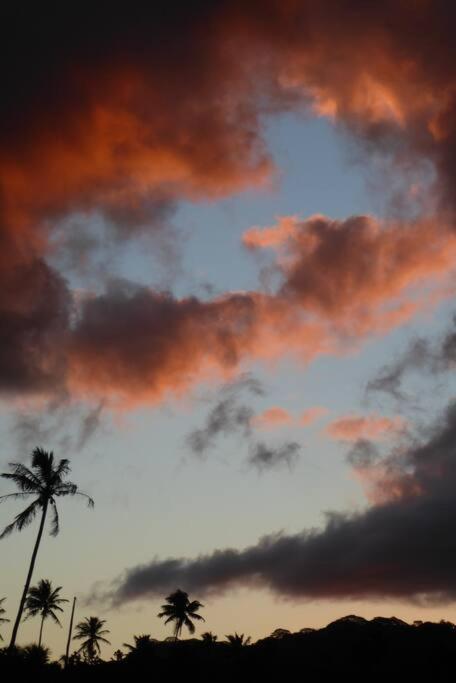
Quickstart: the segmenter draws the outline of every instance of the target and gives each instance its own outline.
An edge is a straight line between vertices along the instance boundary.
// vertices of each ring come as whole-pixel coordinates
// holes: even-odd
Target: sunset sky
[[[450,0],[227,0],[139,3],[40,3],[30,8],[7,2],[0,11],[2,91],[0,107],[0,424],[3,437],[0,472],[13,460],[27,464],[36,445],[71,460],[71,479],[96,500],[94,511],[75,498],[60,500],[61,532],[56,538],[44,535],[32,583],[49,577],[66,598],[78,597],[76,620],[94,614],[107,620],[113,650],[142,632],[162,639],[171,633],[156,616],[165,596],[179,587],[204,603],[202,630],[264,637],[276,628],[318,627],[345,614],[456,621],[456,405],[454,399],[456,235],[456,8]],[[0,598],[13,621],[37,531],[37,523],[0,541]],[[62,630],[48,622],[43,639],[57,657],[64,651],[69,613],[65,611]],[[2,529],[22,509],[19,501],[0,506]],[[38,620],[21,626],[19,644],[37,639]],[[0,496],[13,490],[7,481],[0,480]],[[0,629],[6,642],[11,624]]]

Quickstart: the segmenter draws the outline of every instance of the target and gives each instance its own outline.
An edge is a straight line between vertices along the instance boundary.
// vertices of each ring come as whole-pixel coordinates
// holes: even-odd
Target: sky
[[[49,577],[67,599],[77,596],[76,620],[95,614],[106,620],[111,644],[104,656],[143,632],[162,639],[171,632],[156,616],[166,596],[179,587],[204,604],[197,632],[244,633],[258,639],[278,628],[320,627],[345,614],[456,621],[455,459],[456,409],[454,404],[456,339],[453,298],[455,285],[456,62],[452,31],[456,11],[449,1],[263,0],[178,3],[167,1],[144,7],[115,3],[90,8],[1,6],[3,102],[0,111],[0,381],[1,473],[14,461],[29,465],[32,449],[38,445],[71,462],[71,480],[96,500],[93,511],[77,498],[60,500],[61,530],[57,537],[43,536],[32,583]],[[9,619],[14,620],[37,530],[37,523],[0,541],[1,592]],[[47,623],[43,639],[57,658],[64,651],[69,608],[62,616],[63,629]],[[20,627],[19,644],[36,640],[39,624],[30,619]],[[2,528],[21,510],[20,503],[5,501],[0,508]],[[9,481],[0,479],[0,496],[11,492]],[[7,642],[11,623],[0,630]]]

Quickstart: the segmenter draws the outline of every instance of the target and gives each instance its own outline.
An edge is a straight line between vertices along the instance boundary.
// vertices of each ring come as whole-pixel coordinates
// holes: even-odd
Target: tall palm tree
[[[77,485],[63,479],[70,472],[69,461],[62,458],[57,465],[54,461],[53,451],[48,452],[40,448],[35,448],[32,454],[31,469],[19,463],[9,463],[11,472],[1,474],[2,477],[13,481],[18,488],[18,492],[5,495],[0,497],[0,501],[12,498],[22,500],[31,496],[35,499],[3,530],[0,539],[4,538],[15,530],[21,531],[31,523],[40,510],[41,518],[38,533],[32,555],[30,564],[9,646],[10,650],[14,649],[18,630],[31,580],[49,506],[53,515],[50,535],[56,536],[59,531],[59,517],[55,498],[78,495],[87,498],[89,506],[93,507],[94,503],[92,499],[84,493],[78,490]]]
[[[203,606],[199,601],[194,601],[190,602],[187,593],[178,589],[166,598],[167,603],[161,606],[162,611],[158,615],[159,618],[167,617],[164,624],[175,621],[174,636],[176,642],[184,625],[186,626],[192,635],[195,631],[195,627],[191,619],[204,621],[203,617],[196,612]]]
[[[1,600],[0,598],[0,625],[4,623],[8,623],[10,620],[1,616],[3,615],[7,612],[6,611],[2,606],[3,601],[4,602],[6,598],[2,598]],[[3,641],[3,638],[0,633],[0,640]]]
[[[30,588],[27,597],[25,605],[25,609],[27,613],[26,619],[33,616],[41,615],[41,621],[38,645],[41,646],[44,621],[49,617],[61,627],[60,621],[55,612],[57,611],[64,612],[60,605],[69,601],[66,599],[58,597],[62,587],[58,587],[53,589],[50,581],[46,579],[42,579],[38,585]]]
[[[100,643],[111,644],[104,636],[111,632],[103,628],[106,622],[105,620],[100,620],[98,617],[92,616],[91,617],[87,617],[76,625],[76,634],[74,637],[75,640],[84,640],[84,641],[78,651],[84,653],[88,661],[92,663],[101,650]]]

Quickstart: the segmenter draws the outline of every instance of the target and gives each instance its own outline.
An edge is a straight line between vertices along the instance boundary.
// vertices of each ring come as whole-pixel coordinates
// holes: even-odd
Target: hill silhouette
[[[128,646],[126,653],[117,650],[110,661],[97,660],[89,663],[74,654],[66,671],[57,662],[46,663],[46,658],[18,647],[11,656],[4,648],[0,657],[0,674],[2,680],[65,681],[73,682],[142,680],[193,681],[288,681],[300,679],[308,681],[334,681],[346,677],[351,681],[448,681],[453,678],[456,659],[456,627],[452,622],[442,621],[438,623],[420,621],[409,624],[397,618],[379,616],[370,620],[354,615],[348,615],[320,629],[304,628],[294,633],[282,628],[276,629],[271,635],[252,644],[234,646],[230,641],[191,638],[179,641],[169,637],[162,641],[147,637],[147,647],[137,647],[146,639],[145,635],[134,638],[135,646]]]

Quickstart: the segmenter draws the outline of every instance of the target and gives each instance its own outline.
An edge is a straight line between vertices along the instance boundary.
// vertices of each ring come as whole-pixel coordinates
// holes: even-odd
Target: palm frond
[[[16,492],[18,493],[13,493],[7,494],[0,496],[0,503],[8,499],[21,499],[29,497],[31,494],[31,492]]]
[[[195,627],[192,621],[187,617],[185,617],[183,622],[188,629],[191,634],[193,634],[195,631]]]
[[[93,508],[95,504],[93,499],[87,494],[83,492],[78,490],[75,495],[78,495],[86,498],[87,500],[88,507]]]
[[[14,529],[20,531],[31,523],[36,515],[37,511],[40,506],[40,501],[37,499],[31,503],[28,507],[16,516],[11,524],[6,527],[0,535],[0,539],[2,539],[9,535]]]

